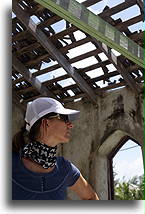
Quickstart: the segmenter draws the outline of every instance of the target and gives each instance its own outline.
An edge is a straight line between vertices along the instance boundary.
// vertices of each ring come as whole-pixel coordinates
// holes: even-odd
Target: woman
[[[57,145],[61,143],[68,143],[70,139],[70,133],[73,126],[72,121],[78,118],[79,114],[79,111],[64,108],[61,103],[54,99],[45,97],[42,97],[35,100],[30,104],[27,105],[27,107],[25,119],[26,125],[22,128],[20,132],[15,135],[13,139],[13,167],[12,171],[13,176],[12,191],[12,200],[66,200],[66,192],[68,187],[75,192],[81,199],[86,200],[98,200],[98,196],[95,192],[83,177],[78,169],[70,162],[62,157],[56,157]]]

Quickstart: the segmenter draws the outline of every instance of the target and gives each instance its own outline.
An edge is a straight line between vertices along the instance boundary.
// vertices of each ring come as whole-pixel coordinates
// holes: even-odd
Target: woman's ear
[[[43,118],[41,123],[43,127],[47,124],[47,120],[44,118]]]
[[[45,118],[43,118],[42,121],[42,125],[45,126],[49,126],[49,120]]]

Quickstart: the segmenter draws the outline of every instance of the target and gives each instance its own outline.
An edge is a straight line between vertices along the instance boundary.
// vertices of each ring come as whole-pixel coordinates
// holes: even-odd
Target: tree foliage
[[[139,176],[135,176],[127,181],[126,182],[124,178],[123,181],[117,180],[115,180],[114,185],[114,199],[117,200],[143,200],[144,198],[144,176],[143,175]]]

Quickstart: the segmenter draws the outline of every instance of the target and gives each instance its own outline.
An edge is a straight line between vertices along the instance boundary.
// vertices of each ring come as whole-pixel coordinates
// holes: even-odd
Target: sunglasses
[[[66,123],[70,122],[68,116],[69,115],[65,115],[57,114],[58,115],[51,116],[47,119],[56,118]]]

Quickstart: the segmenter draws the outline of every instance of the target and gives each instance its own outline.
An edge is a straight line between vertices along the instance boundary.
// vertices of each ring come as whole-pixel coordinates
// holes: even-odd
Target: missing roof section
[[[74,80],[71,78],[69,78],[56,82],[63,87],[63,88],[69,86],[76,84]]]
[[[44,75],[38,75],[40,76],[36,78],[38,78],[40,82],[44,82],[50,80],[51,80],[64,75],[67,74],[65,70],[62,68],[58,68],[60,69],[57,69],[53,71],[43,74]]]
[[[141,14],[140,11],[139,7],[137,5],[133,5],[135,6],[132,6],[118,13],[116,13],[116,14],[111,16],[112,18],[116,20],[120,18],[123,20],[121,21],[126,21]]]
[[[95,50],[96,49],[95,45],[94,45],[90,42],[87,43],[74,48],[70,49],[68,54],[67,55],[70,59],[74,57],[76,57],[83,54],[88,52],[89,51]]]

